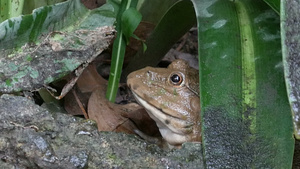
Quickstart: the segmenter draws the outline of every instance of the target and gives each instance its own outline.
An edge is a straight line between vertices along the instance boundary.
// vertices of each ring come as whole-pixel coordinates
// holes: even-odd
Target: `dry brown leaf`
[[[67,112],[72,115],[85,115],[85,118],[88,118],[86,114],[88,100],[91,94],[92,93],[82,93],[82,92],[78,90],[77,86],[73,86],[75,87],[65,96],[64,105],[64,107]]]
[[[96,69],[95,63],[94,63],[92,64],[91,64],[85,69],[80,77],[77,81],[77,85],[80,91],[83,93],[91,92],[98,88],[101,88],[102,90],[106,90],[107,82],[107,80],[106,80],[99,75]]]
[[[98,128],[101,131],[109,131],[122,132],[134,134],[137,129],[147,135],[152,136],[156,136],[160,135],[157,127],[155,123],[148,115],[144,108],[137,104],[133,103],[122,105],[109,102],[105,97],[107,81],[99,75],[96,69],[95,63],[88,66],[82,73],[72,91],[67,94],[65,98],[65,108],[70,114],[75,115],[83,115],[87,118],[91,119],[97,122]],[[88,115],[85,115],[86,111]]]
[[[135,126],[129,119],[122,116],[121,113],[122,110],[120,109],[119,105],[109,102],[105,97],[105,91],[104,91],[99,88],[94,91],[91,96],[88,103],[88,110],[89,118],[97,122],[99,132],[100,131],[112,131],[119,132],[134,133]]]
[[[101,88],[104,90],[106,87],[107,82],[98,74],[94,64],[90,64],[82,73],[80,77],[79,77],[75,86],[73,87],[72,92],[69,92],[65,97],[64,107],[69,114],[76,115],[84,115],[86,119],[87,117],[86,112],[87,108],[88,100],[93,90],[97,88]]]

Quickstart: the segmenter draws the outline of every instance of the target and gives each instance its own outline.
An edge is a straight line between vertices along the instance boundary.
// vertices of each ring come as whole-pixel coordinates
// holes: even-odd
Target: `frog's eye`
[[[171,73],[170,79],[169,79],[172,84],[178,86],[180,86],[183,82],[183,76],[179,73],[173,73],[172,75]]]

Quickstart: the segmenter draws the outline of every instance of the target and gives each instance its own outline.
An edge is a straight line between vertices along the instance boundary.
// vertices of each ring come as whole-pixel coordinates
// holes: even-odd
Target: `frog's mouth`
[[[190,122],[183,120],[182,119],[171,115],[166,113],[161,109],[156,108],[156,107],[144,100],[140,97],[134,92],[132,92],[138,103],[142,105],[145,108],[149,115],[156,123],[159,128],[159,129],[163,129],[167,128],[174,132],[174,133],[183,134],[184,134],[183,130],[186,131],[186,130],[190,131],[190,130],[194,124]]]

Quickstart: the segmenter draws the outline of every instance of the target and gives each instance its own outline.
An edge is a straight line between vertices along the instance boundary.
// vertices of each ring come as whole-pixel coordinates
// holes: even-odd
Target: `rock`
[[[154,145],[149,145],[135,135],[130,135],[122,133],[104,132],[97,131],[97,126],[93,121],[67,115],[62,113],[61,108],[49,105],[39,106],[29,99],[24,97],[8,95],[1,95],[0,102],[0,163],[0,168],[29,168],[33,169],[38,168],[57,169],[61,168],[65,169],[82,168],[175,168],[203,168],[201,144],[185,143],[181,149],[163,150]]]

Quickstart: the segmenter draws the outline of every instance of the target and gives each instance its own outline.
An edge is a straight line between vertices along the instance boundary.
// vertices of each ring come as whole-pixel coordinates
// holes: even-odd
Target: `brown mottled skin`
[[[182,60],[175,60],[166,68],[156,68],[148,67],[135,71],[128,75],[127,79],[127,83],[134,95],[136,99],[147,111],[150,117],[154,119],[164,139],[172,146],[179,146],[185,142],[201,142],[200,113],[199,82],[198,71],[188,66],[188,63]]]

